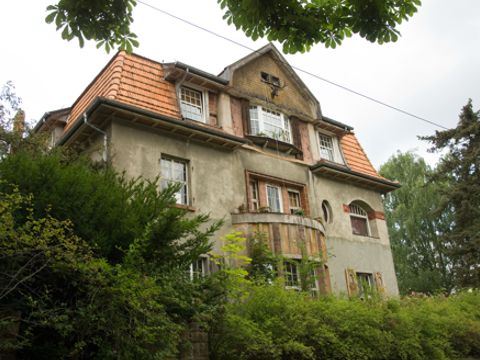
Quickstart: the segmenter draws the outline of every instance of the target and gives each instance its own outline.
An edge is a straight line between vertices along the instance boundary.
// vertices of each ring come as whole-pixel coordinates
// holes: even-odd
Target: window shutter
[[[246,135],[251,134],[250,117],[249,110],[250,112],[250,102],[246,99],[241,99],[242,117],[243,127],[245,136]]]
[[[290,117],[290,123],[292,134],[292,141],[294,146],[303,151],[302,146],[301,134],[300,127],[300,121],[298,118],[294,117]],[[303,159],[303,153],[302,153],[297,156],[297,158],[302,159]]]
[[[385,293],[385,288],[384,286],[382,274],[380,272],[376,272],[374,275],[374,279],[378,293],[382,295]]]
[[[349,269],[349,268],[345,270],[346,281],[348,294],[350,297],[355,296],[358,294],[358,286],[356,274],[354,269]]]

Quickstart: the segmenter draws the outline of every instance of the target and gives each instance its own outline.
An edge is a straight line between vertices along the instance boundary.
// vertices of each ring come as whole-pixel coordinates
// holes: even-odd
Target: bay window
[[[187,119],[202,122],[206,122],[206,103],[205,99],[204,92],[189,87],[183,86],[180,89],[180,104],[182,116]]]
[[[251,135],[264,136],[292,144],[292,140],[290,124],[288,117],[281,113],[261,106],[251,106],[249,111],[250,119],[250,125]]]

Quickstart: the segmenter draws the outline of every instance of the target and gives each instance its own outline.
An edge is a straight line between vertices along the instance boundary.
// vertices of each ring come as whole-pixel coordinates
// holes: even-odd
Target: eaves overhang
[[[193,121],[177,119],[114,100],[100,97],[97,97],[82,115],[78,117],[56,144],[59,145],[66,145],[70,143],[84,130],[91,130],[91,127],[87,126],[84,121],[84,113],[90,122],[101,128],[109,121],[115,119],[120,119],[155,130],[166,132],[171,134],[176,137],[185,138],[195,142],[202,142],[221,147],[222,148],[231,150],[249,142],[248,140],[222,132],[223,131],[204,125],[197,124]]]
[[[169,81],[175,82],[179,80],[189,82],[195,83],[202,86],[210,86],[214,88],[222,88],[228,85],[229,81],[221,77],[212,74],[187,64],[178,61],[173,63],[162,63],[165,73],[165,79]]]
[[[60,119],[60,117],[68,115],[71,109],[70,107],[67,108],[63,108],[46,112],[42,117],[36,124],[32,130],[33,134],[38,132],[53,119],[55,123],[57,123],[61,125],[65,125],[66,121]]]
[[[351,169],[346,166],[325,161],[321,161],[309,168],[314,174],[324,176],[333,179],[350,183],[363,187],[379,191],[385,193],[395,190],[401,187],[399,183],[390,181],[385,179],[358,172]]]
[[[315,125],[320,128],[337,133],[345,133],[353,131],[354,129],[353,127],[338,121],[325,116],[322,116],[321,118],[317,120]]]

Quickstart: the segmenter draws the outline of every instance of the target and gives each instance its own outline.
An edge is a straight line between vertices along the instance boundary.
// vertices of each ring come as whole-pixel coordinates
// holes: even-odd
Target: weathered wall
[[[280,107],[293,110],[299,113],[303,113],[313,119],[316,118],[316,105],[304,95],[297,85],[276,61],[272,57],[269,53],[267,53],[241,67],[234,72],[232,84],[235,89],[250,96],[262,99],[266,98],[272,103]],[[278,95],[272,99],[271,94],[271,87],[261,80],[260,72],[262,71],[280,78],[282,89],[278,91]]]
[[[230,153],[207,145],[174,138],[169,134],[163,134],[152,129],[122,122],[113,122],[111,132],[111,153],[113,165],[120,170],[125,170],[130,177],[142,176],[152,179],[160,174],[160,159],[163,154],[189,160],[191,205],[197,212],[210,213],[213,219],[225,218],[225,225],[219,233],[218,239],[232,229],[232,213],[237,211],[240,205],[246,205],[245,170],[280,178],[307,185],[308,197],[312,218],[321,217],[321,202],[327,199],[331,205],[333,220],[331,224],[326,224],[327,250],[331,255],[328,260],[333,290],[339,292],[346,290],[344,270],[349,267],[362,272],[382,272],[388,294],[398,294],[385,221],[378,219],[374,220],[378,230],[378,238],[357,236],[352,234],[349,214],[344,212],[343,205],[355,200],[361,200],[377,211],[384,211],[379,193],[351,185],[330,180],[313,175],[305,164],[271,156],[251,149],[239,149]],[[218,240],[214,249],[219,250],[221,245]]]
[[[367,204],[375,211],[384,212],[381,195],[376,192],[314,175],[314,188],[316,200],[315,205],[317,209],[311,209],[320,215],[322,200],[328,201],[332,210],[332,222],[325,224],[327,237],[327,250],[329,254],[329,264],[332,281],[332,287],[335,292],[346,292],[345,269],[350,268],[358,272],[365,272],[369,273],[382,272],[387,294],[398,295],[398,289],[386,224],[386,220],[376,219],[370,220],[370,224],[373,235],[368,237],[352,234],[350,219],[350,214],[344,211],[344,205],[349,205],[352,201],[359,200]]]

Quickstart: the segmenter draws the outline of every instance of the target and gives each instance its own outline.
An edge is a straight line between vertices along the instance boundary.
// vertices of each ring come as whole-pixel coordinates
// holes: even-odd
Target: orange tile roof
[[[176,96],[175,85],[164,79],[164,70],[162,64],[135,54],[128,54],[122,51],[115,55],[72,105],[65,131],[74,123],[97,97],[103,97],[115,100],[146,110],[178,119],[182,119]],[[382,179],[372,165],[358,141],[353,133],[348,133],[341,137],[340,141],[347,164],[351,170]]]
[[[115,100],[147,110],[151,111],[175,118],[181,118],[177,102],[175,87],[172,83],[164,80],[164,72],[161,64],[134,54],[128,54],[122,51],[115,55],[112,59],[83,92],[73,105],[65,131],[71,126],[71,125],[87,108],[96,97],[103,97]]]
[[[347,163],[351,170],[359,172],[368,175],[383,179],[377,172],[371,163],[356,137],[353,133],[347,133],[341,137],[340,144],[341,144],[345,159]]]

